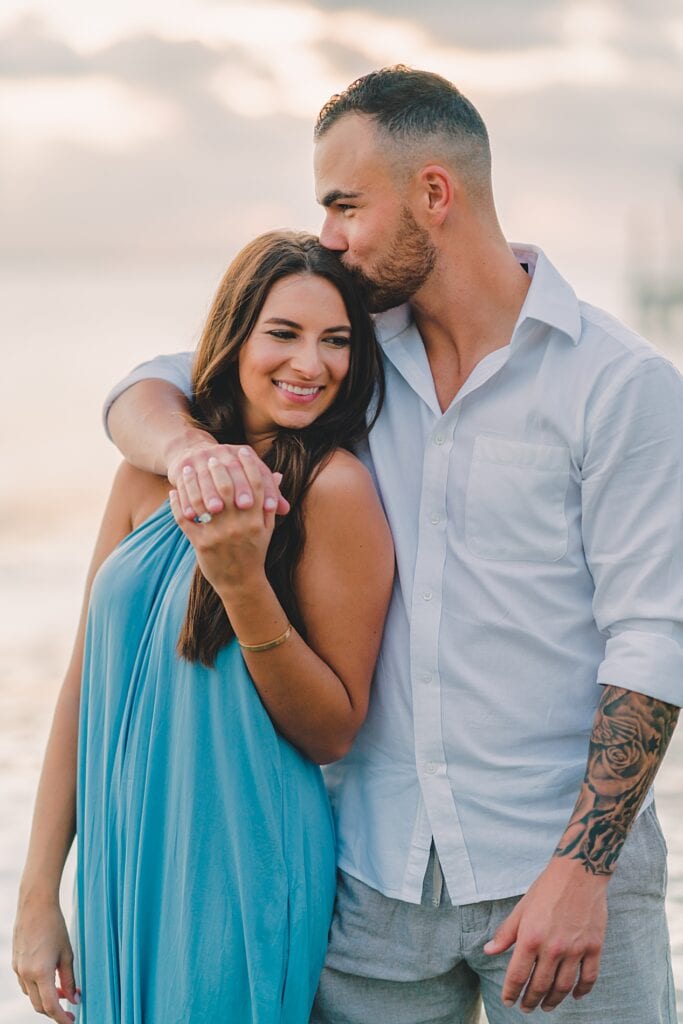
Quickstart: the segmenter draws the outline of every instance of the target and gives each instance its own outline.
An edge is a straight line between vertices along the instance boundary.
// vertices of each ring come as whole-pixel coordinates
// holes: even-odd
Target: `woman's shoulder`
[[[112,497],[124,503],[129,513],[131,523],[134,528],[160,506],[168,495],[170,485],[165,478],[134,466],[127,461],[123,461],[119,466],[115,476],[112,492]]]
[[[308,490],[307,498],[312,502],[336,500],[354,500],[365,497],[370,497],[378,500],[372,477],[367,469],[356,456],[344,449],[336,449],[315,476]]]
[[[304,503],[304,512],[306,524],[306,548],[302,566],[305,575],[307,569],[315,573],[321,564],[326,564],[344,577],[350,573],[365,574],[368,558],[372,558],[375,579],[379,584],[393,575],[393,545],[388,524],[370,472],[355,456],[344,450],[336,450],[317,475],[309,488]]]
[[[340,536],[359,531],[363,533],[389,533],[382,505],[370,472],[357,457],[345,450],[337,449],[325,463],[309,487],[304,504],[304,511],[309,528],[319,528],[329,536]]]

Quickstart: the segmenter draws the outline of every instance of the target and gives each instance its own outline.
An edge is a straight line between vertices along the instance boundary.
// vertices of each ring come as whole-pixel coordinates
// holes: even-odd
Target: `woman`
[[[97,541],[82,620],[71,663],[60,693],[40,783],[15,932],[14,968],[35,1009],[63,1024],[74,1018],[57,1000],[81,1001],[83,1024],[167,1024],[171,1021],[301,1024],[307,1020],[324,954],[334,892],[334,852],[329,809],[317,765],[344,756],[363,720],[393,577],[392,540],[368,473],[346,449],[366,434],[366,411],[381,387],[381,371],[371,323],[338,260],[309,235],[271,232],[255,240],[238,255],[221,283],[199,345],[193,373],[195,419],[224,443],[245,443],[239,454],[257,500],[251,510],[235,510],[229,476],[216,461],[209,467],[226,509],[206,522],[187,523],[167,481],[124,464],[117,474]],[[73,979],[71,947],[58,901],[59,879],[76,828],[78,839],[77,979]],[[278,474],[292,511],[280,520],[263,508],[261,481],[252,449]]]

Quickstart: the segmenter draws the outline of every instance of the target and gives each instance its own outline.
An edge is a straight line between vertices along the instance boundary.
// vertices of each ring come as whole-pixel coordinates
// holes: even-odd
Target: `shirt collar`
[[[575,346],[579,343],[581,332],[581,321],[577,297],[569,284],[559,273],[540,248],[527,244],[512,244],[511,248],[519,262],[527,265],[532,280],[512,336],[513,340],[525,320],[532,320],[549,325],[569,337]],[[374,319],[379,344],[384,345],[405,331],[412,321],[410,305],[406,303],[377,315]]]
[[[408,302],[381,313],[373,317],[375,329],[378,340],[382,345],[389,342],[403,332],[412,323],[412,314]]]
[[[581,320],[578,300],[572,288],[538,247],[525,244],[512,244],[511,247],[518,261],[526,265],[532,280],[517,321],[513,335],[513,343],[523,323],[527,320],[536,321],[556,329],[568,337],[575,346],[579,344],[581,333]]]

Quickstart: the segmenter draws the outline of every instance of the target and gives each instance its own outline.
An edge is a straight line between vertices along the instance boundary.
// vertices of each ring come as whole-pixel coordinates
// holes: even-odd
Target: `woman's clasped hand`
[[[255,580],[264,569],[266,554],[275,525],[275,511],[266,509],[264,503],[264,490],[262,477],[257,465],[257,458],[249,447],[243,446],[238,449],[238,455],[253,496],[253,503],[249,508],[237,509],[234,500],[234,490],[230,475],[217,458],[209,458],[207,465],[215,488],[223,502],[223,511],[211,514],[206,522],[188,521],[182,510],[177,490],[169,491],[170,505],[177,523],[194,547],[198,565],[204,577],[218,593],[224,588]]]

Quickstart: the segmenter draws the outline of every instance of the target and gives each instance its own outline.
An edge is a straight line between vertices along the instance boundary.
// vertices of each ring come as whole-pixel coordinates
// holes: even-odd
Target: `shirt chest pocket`
[[[480,434],[475,440],[466,496],[465,515],[465,529],[467,548],[477,557],[494,560],[547,562],[560,560],[566,553],[568,544],[568,530],[565,509],[565,499],[569,482],[570,455],[569,448],[512,441]]]

